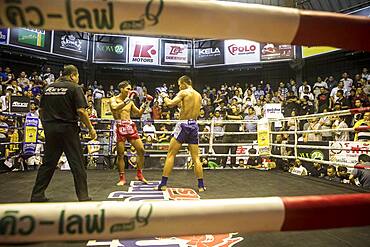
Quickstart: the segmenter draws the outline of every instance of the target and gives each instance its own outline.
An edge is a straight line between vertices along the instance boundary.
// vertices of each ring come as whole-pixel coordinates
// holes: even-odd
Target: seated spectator
[[[260,167],[262,167],[262,158],[259,156],[249,156],[247,162],[247,167],[255,168]],[[249,149],[248,153],[251,155],[256,155],[257,151],[256,149],[252,147],[253,148]]]
[[[363,169],[359,169],[355,168],[352,172],[349,178],[350,182],[353,184],[357,184],[356,181],[357,178],[358,185],[366,189],[370,189],[370,170]],[[370,156],[366,154],[361,154],[358,159],[358,163],[362,165],[370,166]]]
[[[301,160],[299,159],[295,159],[294,164],[293,162],[293,166],[290,167],[289,170],[290,173],[296,175],[303,176],[307,176],[308,174],[307,170],[302,164]]]
[[[309,176],[318,177],[320,177],[321,178],[326,176],[327,172],[323,164],[322,164],[318,162],[314,162],[312,166],[311,164],[306,165],[307,171],[308,169]]]
[[[342,183],[349,183],[349,179],[350,175],[348,172],[348,171],[347,167],[342,166],[338,166],[337,171],[337,175],[340,179]]]
[[[168,133],[163,133],[158,136],[158,143],[169,143],[171,138],[171,135]],[[167,132],[165,131],[169,131],[166,126],[167,125],[161,125],[160,127],[160,131]]]
[[[340,179],[337,175],[336,167],[332,165],[329,165],[327,169],[327,174],[324,178],[327,180],[340,183]]]

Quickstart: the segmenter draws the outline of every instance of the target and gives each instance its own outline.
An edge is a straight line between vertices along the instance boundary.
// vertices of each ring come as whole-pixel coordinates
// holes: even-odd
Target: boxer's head
[[[118,84],[118,88],[121,94],[126,95],[128,95],[132,89],[131,83],[128,81],[123,81]]]
[[[191,88],[192,84],[192,81],[190,77],[185,75],[181,77],[178,80],[179,89],[182,90],[186,89],[190,86]]]

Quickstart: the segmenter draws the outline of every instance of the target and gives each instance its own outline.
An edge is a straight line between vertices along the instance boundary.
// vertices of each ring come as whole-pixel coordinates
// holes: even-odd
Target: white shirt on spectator
[[[301,165],[300,167],[293,167],[292,172],[291,170],[291,174],[302,176],[307,176],[308,174],[307,169]]]
[[[143,127],[143,131],[146,135],[151,136],[154,140],[155,136],[156,129],[155,126],[153,124],[149,125],[150,124],[145,124]]]
[[[94,101],[96,99],[100,99],[104,97],[105,97],[105,93],[104,90],[98,89],[98,88],[94,90],[93,93],[93,97]]]
[[[347,79],[342,78],[340,81],[343,81],[344,85],[344,89],[349,92],[351,89],[353,84],[353,80],[351,78],[347,78]]]
[[[338,98],[336,95],[336,94],[340,88],[336,87],[335,87],[331,90],[330,97],[333,97],[334,99],[334,101],[335,103]],[[343,88],[342,91],[343,89],[344,96],[346,96],[348,92],[347,90]]]

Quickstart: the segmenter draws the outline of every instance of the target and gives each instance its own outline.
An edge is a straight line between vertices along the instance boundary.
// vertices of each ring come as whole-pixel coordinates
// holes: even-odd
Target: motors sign
[[[255,63],[259,63],[260,61],[260,44],[256,42],[247,40],[225,40],[225,63],[228,64],[232,64]]]
[[[154,38],[138,37],[130,37],[129,42],[129,63],[133,64],[152,65],[158,65],[159,63],[159,39]]]

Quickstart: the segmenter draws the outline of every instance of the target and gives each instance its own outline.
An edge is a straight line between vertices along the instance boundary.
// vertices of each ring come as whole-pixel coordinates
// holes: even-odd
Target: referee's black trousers
[[[80,130],[77,124],[54,122],[44,122],[43,125],[45,136],[45,149],[43,163],[39,168],[35,184],[32,192],[31,201],[41,201],[46,199],[45,192],[52,178],[61,155],[64,152],[66,156],[73,175],[76,193],[79,200],[83,201],[88,199],[87,175],[85,169],[84,162],[79,134]]]

